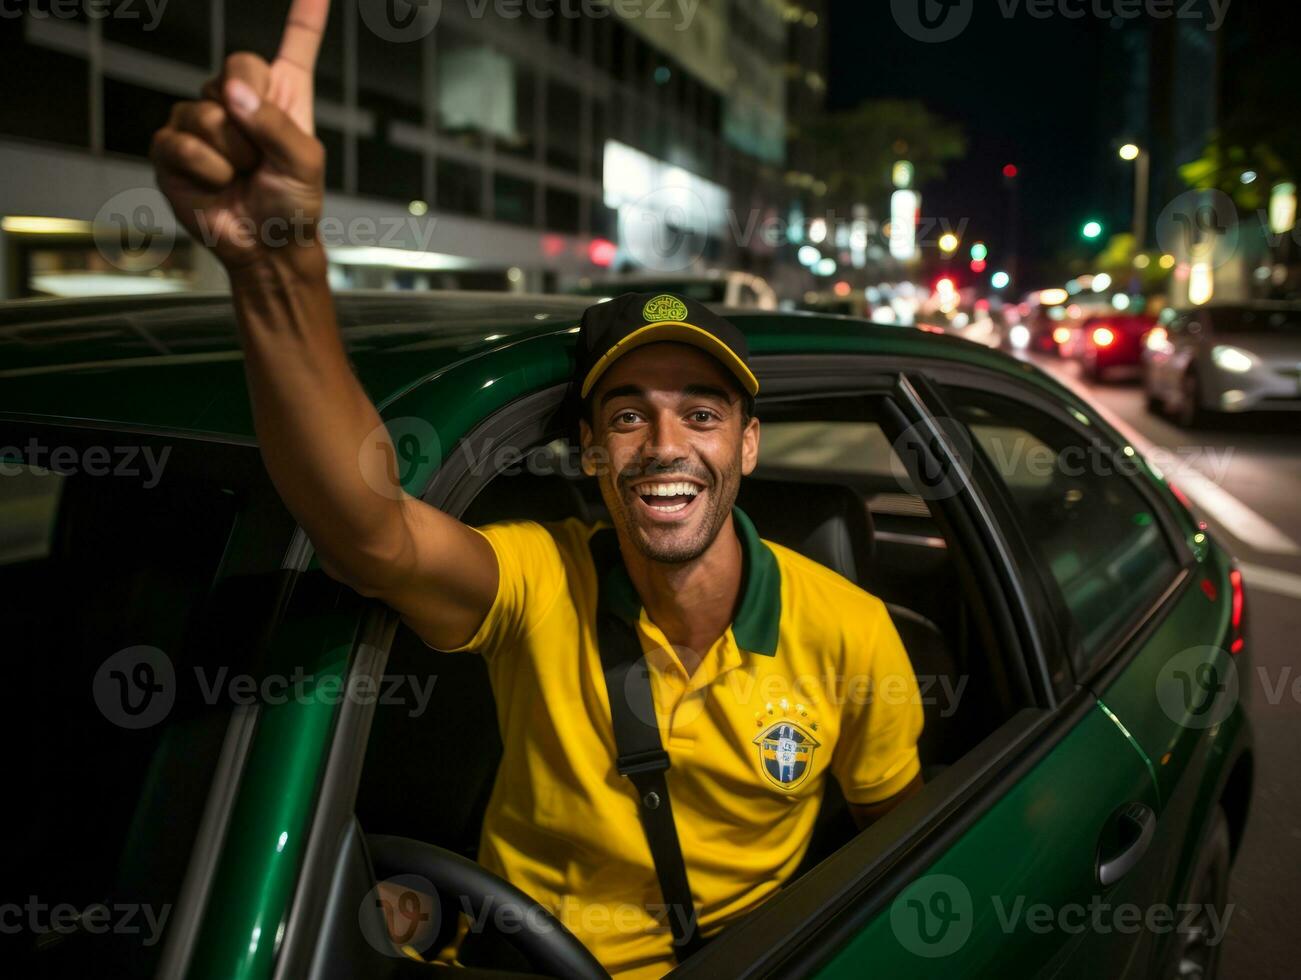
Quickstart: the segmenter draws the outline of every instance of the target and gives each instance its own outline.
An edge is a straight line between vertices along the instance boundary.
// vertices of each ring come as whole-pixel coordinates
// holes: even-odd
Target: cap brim
[[[588,372],[582,383],[580,397],[586,397],[599,379],[618,358],[641,346],[661,342],[676,342],[688,344],[704,351],[723,363],[736,378],[751,397],[757,395],[759,388],[757,379],[742,359],[725,343],[713,334],[692,324],[676,321],[662,321],[645,325],[627,335],[604,354]]]

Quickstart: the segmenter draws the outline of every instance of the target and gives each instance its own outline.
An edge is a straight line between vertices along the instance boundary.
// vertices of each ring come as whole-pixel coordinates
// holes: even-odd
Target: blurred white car
[[[1254,411],[1301,411],[1301,303],[1256,302],[1247,304],[1216,306],[1173,312],[1148,334],[1143,355],[1144,388],[1150,411],[1169,413],[1183,426],[1193,428],[1210,420],[1216,412],[1235,413]]]

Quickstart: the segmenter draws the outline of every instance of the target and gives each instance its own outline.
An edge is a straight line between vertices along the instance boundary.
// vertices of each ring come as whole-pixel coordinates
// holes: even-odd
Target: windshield
[[[1279,309],[1225,308],[1212,311],[1210,315],[1214,330],[1219,333],[1238,334],[1277,334],[1301,336],[1301,309]]]

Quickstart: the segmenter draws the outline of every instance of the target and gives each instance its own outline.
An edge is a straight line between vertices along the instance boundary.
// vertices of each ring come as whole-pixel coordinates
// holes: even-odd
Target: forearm
[[[402,505],[391,462],[393,450],[379,415],[353,373],[343,345],[326,276],[325,254],[320,247],[295,250],[231,274],[232,288],[258,440],[266,466],[281,497],[310,536],[328,570],[357,585],[378,587],[382,576],[394,574],[404,546]]]

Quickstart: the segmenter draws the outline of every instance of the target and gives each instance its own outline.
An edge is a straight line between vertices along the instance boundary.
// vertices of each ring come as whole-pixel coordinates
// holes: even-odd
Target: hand
[[[328,9],[328,0],[294,0],[276,61],[270,65],[254,54],[234,54],[227,59],[222,76],[205,84],[200,101],[178,103],[165,127],[155,134],[150,154],[159,186],[189,234],[213,251],[231,275],[274,257],[316,253],[315,231],[323,200],[324,149],[313,135],[312,74]]]

